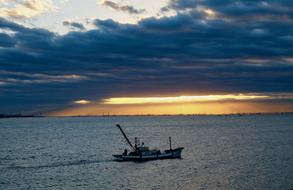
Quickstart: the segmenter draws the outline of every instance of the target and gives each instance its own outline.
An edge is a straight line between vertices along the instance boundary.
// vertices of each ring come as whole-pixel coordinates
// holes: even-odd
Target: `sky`
[[[0,0],[0,113],[12,113],[54,115],[95,115],[114,114],[118,115],[155,114],[219,114],[269,112],[293,112],[293,0],[272,0],[268,1],[250,0],[241,1],[229,0],[214,1],[210,0],[43,0]]]

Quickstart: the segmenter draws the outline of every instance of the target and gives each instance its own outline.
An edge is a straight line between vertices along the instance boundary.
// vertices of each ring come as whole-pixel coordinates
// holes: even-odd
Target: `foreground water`
[[[43,118],[0,119],[0,189],[130,189],[267,189],[280,189],[289,190],[293,188],[293,115],[230,116],[174,116],[152,117],[109,117]],[[178,146],[185,147],[182,154],[182,159],[149,161],[140,163],[130,162],[114,162],[111,154],[121,153],[127,145],[120,132],[114,125],[120,123],[130,138],[141,137],[147,145],[162,149],[168,148],[168,137],[173,136],[173,147]]]

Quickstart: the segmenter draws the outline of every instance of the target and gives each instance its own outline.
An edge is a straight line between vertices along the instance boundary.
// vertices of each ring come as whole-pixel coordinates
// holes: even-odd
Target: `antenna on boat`
[[[172,148],[171,137],[169,137],[169,142],[170,150],[172,150]]]
[[[116,124],[116,125],[120,130],[124,137],[128,143],[132,148],[135,152],[137,150],[138,149],[134,147],[124,132],[119,124]]]

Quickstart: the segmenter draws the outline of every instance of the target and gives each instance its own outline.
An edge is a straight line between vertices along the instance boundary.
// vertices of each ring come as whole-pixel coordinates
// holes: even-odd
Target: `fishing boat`
[[[167,159],[181,158],[181,153],[184,148],[180,147],[173,149],[172,150],[172,146],[171,137],[169,137],[169,149],[163,151],[157,150],[155,149],[151,150],[146,145],[145,147],[143,141],[141,144],[140,141],[136,136],[135,138],[135,142],[134,147],[123,130],[119,124],[115,125],[119,128],[125,139],[133,151],[129,152],[129,154],[126,148],[123,153],[119,154],[113,155],[117,161],[146,161],[150,160]]]

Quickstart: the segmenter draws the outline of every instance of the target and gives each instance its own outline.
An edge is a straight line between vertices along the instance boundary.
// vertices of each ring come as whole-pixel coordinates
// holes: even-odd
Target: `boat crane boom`
[[[132,149],[136,151],[137,149],[133,146],[131,142],[126,135],[119,124],[116,124],[116,125],[120,130],[126,140]]]

